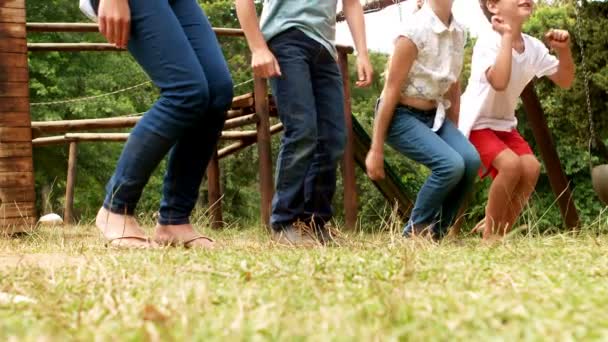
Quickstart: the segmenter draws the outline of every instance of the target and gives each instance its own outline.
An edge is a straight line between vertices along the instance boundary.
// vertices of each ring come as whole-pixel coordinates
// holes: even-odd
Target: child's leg
[[[426,166],[431,170],[431,174],[419,191],[409,222],[404,231],[404,235],[410,235],[414,227],[421,227],[434,224],[441,210],[442,205],[451,191],[458,183],[462,179],[465,169],[463,158],[438,135],[430,129],[433,118],[412,112],[403,108],[398,108],[395,113],[387,137],[387,142],[400,152],[409,158]]]
[[[279,152],[276,163],[275,193],[272,201],[271,226],[276,231],[280,231],[296,221],[304,214],[304,187],[306,175],[313,161],[318,137],[315,102],[310,73],[310,66],[316,42],[306,37],[301,31],[291,30],[278,35],[268,43],[279,63],[284,76],[270,79],[270,83],[277,106],[279,118],[283,124],[284,131]]]
[[[502,139],[502,132],[496,132],[489,129],[473,130],[470,135],[470,140],[477,149],[479,153],[482,163],[482,177],[490,173],[496,176],[489,190],[483,236],[486,240],[494,235],[499,234],[504,226],[507,219],[506,210],[511,204],[514,197],[513,193],[519,182],[521,175],[520,161],[518,155],[510,149]]]
[[[485,229],[483,235],[484,239],[490,238],[493,235],[504,233],[507,224],[509,209],[513,204],[515,197],[515,190],[521,179],[521,170],[520,159],[514,152],[509,149],[505,149],[497,155],[492,164],[498,173],[496,177],[491,184],[488,197],[488,203],[486,209],[486,216]]]
[[[521,175],[519,182],[514,191],[514,199],[512,203],[508,208],[507,216],[505,221],[507,224],[504,234],[508,233],[515,223],[529,199],[535,188],[540,172],[541,165],[534,155],[530,154],[527,154],[519,157],[521,169],[520,173]]]
[[[466,198],[472,189],[476,176],[480,166],[480,158],[478,153],[475,148],[463,134],[455,127],[451,121],[446,120],[438,133],[440,137],[454,149],[462,158],[464,162],[464,171],[463,176],[455,187],[451,191],[446,199],[443,203],[441,211],[441,221],[437,228],[437,233],[441,236],[448,232],[447,231],[457,220],[458,214]]]
[[[333,212],[331,203],[336,189],[336,178],[338,164],[343,155],[346,139],[346,133],[344,117],[344,97],[341,73],[338,64],[329,51],[323,48],[321,52],[316,55],[311,66],[311,79],[316,108],[317,142],[313,161],[305,177],[304,192],[304,220],[313,220],[318,229],[322,228],[332,218]]]
[[[503,234],[508,233],[513,227],[526,204],[534,189],[540,173],[540,164],[533,154],[533,152],[529,145],[516,129],[509,132],[499,132],[498,135],[502,140],[513,152],[519,156],[520,174],[520,179],[514,191],[511,205],[508,206],[505,215],[505,224]]]

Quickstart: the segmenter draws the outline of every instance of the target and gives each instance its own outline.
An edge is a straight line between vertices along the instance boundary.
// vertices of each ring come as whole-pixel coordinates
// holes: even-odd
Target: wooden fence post
[[[271,139],[268,99],[268,89],[267,80],[256,77],[254,81],[254,97],[256,114],[258,118],[257,127],[257,144],[259,159],[259,167],[260,187],[261,199],[260,214],[261,220],[264,225],[269,226],[270,220],[271,204],[274,188],[272,176]]]
[[[350,82],[348,66],[348,54],[344,51],[339,51],[339,64],[343,80],[344,96],[344,113],[347,139],[342,162],[342,171],[344,191],[345,228],[351,230],[356,227],[357,217],[357,196],[354,151],[354,142],[352,120],[351,95],[350,88]]]
[[[568,183],[568,180],[564,172],[556,150],[539,100],[534,89],[533,81],[526,86],[521,96],[526,114],[535,139],[546,167],[552,189],[557,198],[561,214],[567,227],[574,229],[579,226],[579,218]]]
[[[31,125],[29,102],[29,92],[28,61],[26,35],[26,19],[25,0],[6,0],[0,2],[0,232],[9,233],[25,231],[31,228],[36,221],[33,162],[32,158]]]
[[[208,199],[211,221],[211,228],[218,229],[223,227],[223,221],[221,197],[222,195],[220,185],[220,174],[218,154],[216,149],[211,159],[207,168],[208,194]]]
[[[69,225],[74,223],[73,211],[74,209],[74,190],[77,170],[77,166],[78,142],[69,142],[69,151],[68,164],[67,175],[66,192],[65,199],[64,220],[65,224]]]

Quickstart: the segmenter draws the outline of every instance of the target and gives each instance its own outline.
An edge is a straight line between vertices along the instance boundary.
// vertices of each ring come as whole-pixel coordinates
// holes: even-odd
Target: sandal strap
[[[212,243],[214,242],[214,240],[208,237],[201,235],[191,239],[183,241],[182,244],[183,246],[188,247],[193,242],[200,239],[204,239]]]
[[[107,243],[110,244],[115,241],[125,239],[133,239],[141,241],[150,243],[151,242],[149,238],[145,237],[137,236],[123,236],[119,237],[108,239]]]

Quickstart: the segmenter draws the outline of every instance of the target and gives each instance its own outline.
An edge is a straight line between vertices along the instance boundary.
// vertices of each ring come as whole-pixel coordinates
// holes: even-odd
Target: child
[[[429,0],[411,18],[396,40],[387,75],[385,86],[377,107],[371,148],[366,159],[367,172],[371,179],[380,179],[384,177],[383,161],[384,157],[383,148],[385,140],[398,151],[413,160],[423,164],[431,170],[431,174],[420,190],[409,221],[404,230],[404,235],[430,234],[435,238],[442,237],[454,222],[458,211],[466,195],[472,187],[480,161],[475,149],[457,128],[460,92],[459,77],[462,68],[465,40],[465,31],[454,19],[451,10],[453,0]]]
[[[258,76],[268,78],[276,101],[279,117],[285,129],[277,162],[275,195],[272,202],[271,224],[274,238],[282,243],[305,245],[315,243],[316,236],[311,236],[308,228],[314,228],[322,241],[329,237],[325,225],[332,217],[331,201],[336,188],[336,170],[345,145],[344,98],[341,73],[337,64],[337,53],[334,43],[337,6],[337,0],[319,0],[297,1],[265,0],[259,29],[253,0],[236,0],[237,14],[251,50],[254,73]],[[367,51],[363,13],[359,0],[343,0],[343,7],[358,53],[359,87],[371,84],[372,70]],[[310,227],[302,227],[301,221]]]
[[[462,97],[460,128],[465,135],[470,134],[470,140],[477,149],[482,161],[481,176],[491,175],[494,179],[489,191],[483,239],[495,239],[509,232],[532,193],[540,173],[540,164],[534,156],[530,147],[518,132],[515,110],[518,99],[525,86],[535,77],[548,76],[554,83],[563,88],[570,87],[574,77],[574,66],[569,45],[569,35],[567,31],[559,30],[551,30],[544,36],[550,47],[556,51],[558,58],[554,57],[539,40],[522,33],[522,26],[532,13],[534,3],[530,0],[480,0],[481,8],[494,29],[481,35],[476,43],[473,54],[471,76],[466,90]]]
[[[96,218],[96,225],[110,245],[131,248],[145,248],[154,246],[137,222],[134,213],[142,192],[152,173],[165,156],[169,154],[158,221],[153,240],[159,244],[206,249],[214,246],[213,240],[198,234],[188,219],[196,204],[201,182],[225,122],[225,113],[231,105],[233,93],[233,82],[219,44],[206,15],[195,0],[155,1],[94,0],[87,6],[91,17],[98,13],[99,29],[109,42],[123,48],[128,47],[129,52],[161,90],[160,97],[132,130],[119,159],[113,175],[107,185],[105,201]]]

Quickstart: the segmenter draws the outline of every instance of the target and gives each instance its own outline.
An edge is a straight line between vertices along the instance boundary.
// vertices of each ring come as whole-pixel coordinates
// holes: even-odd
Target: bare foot
[[[154,241],[161,245],[178,246],[182,246],[186,248],[190,248],[211,249],[215,247],[215,244],[213,240],[202,235],[196,232],[191,224],[173,225],[162,225],[158,224],[154,236]]]
[[[102,207],[99,211],[96,218],[96,225],[107,241],[109,245],[120,247],[133,248],[144,248],[153,247],[149,239],[139,225],[134,217],[132,216],[113,213]]]

